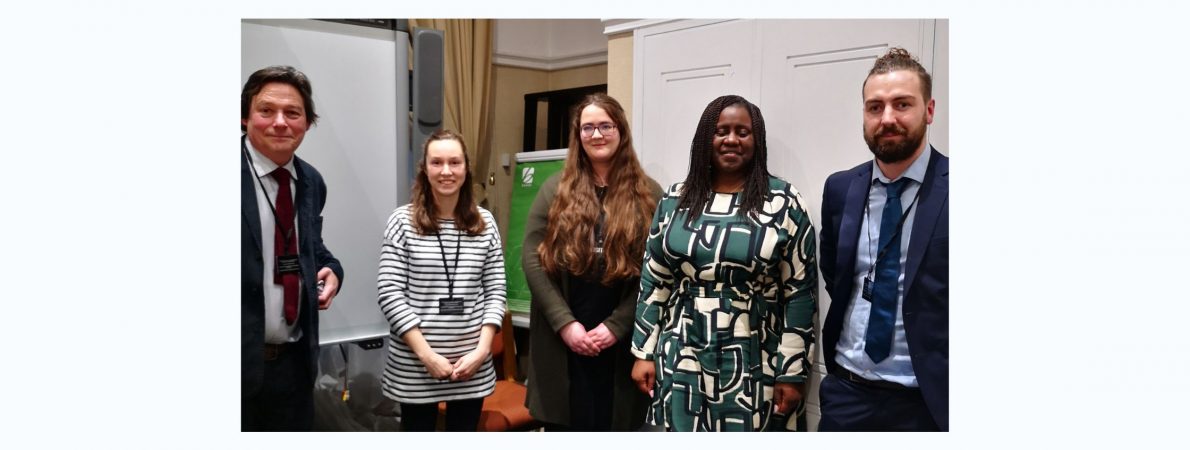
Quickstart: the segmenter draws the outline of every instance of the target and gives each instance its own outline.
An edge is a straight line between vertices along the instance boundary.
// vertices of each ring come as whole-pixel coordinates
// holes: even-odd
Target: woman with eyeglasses
[[[472,176],[462,136],[454,132],[439,130],[427,139],[417,168],[410,204],[399,207],[390,216],[383,237],[378,279],[379,305],[391,328],[382,386],[384,395],[400,404],[403,431],[435,431],[439,402],[446,402],[445,427],[446,431],[477,431],[484,398],[494,392],[496,377],[490,351],[492,341],[502,322],[505,311],[505,280],[503,251],[499,232],[490,212],[476,205],[472,196]]]
[[[527,405],[533,417],[547,424],[546,430],[600,431],[637,429],[643,424],[648,398],[636,390],[630,377],[633,360],[628,351],[640,273],[640,261],[648,231],[648,224],[662,189],[643,172],[632,144],[631,133],[621,104],[603,93],[585,97],[572,114],[570,144],[563,171],[544,182],[529,213],[522,257],[523,267],[531,291],[530,356]]]
[[[690,165],[686,180],[667,189],[654,215],[645,254],[631,350],[637,359],[631,376],[641,391],[652,393],[651,423],[677,431],[748,431],[778,429],[805,430],[803,393],[810,372],[817,287],[815,234],[804,202],[797,189],[768,172],[766,134],[760,109],[740,96],[723,96],[712,101],[705,109],[692,140]]]

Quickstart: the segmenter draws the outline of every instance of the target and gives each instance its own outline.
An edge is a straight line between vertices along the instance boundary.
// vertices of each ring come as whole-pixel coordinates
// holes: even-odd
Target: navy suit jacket
[[[906,259],[902,313],[912,365],[924,398],[932,416],[941,430],[949,430],[948,411],[948,189],[949,159],[930,146],[928,167],[922,184]],[[855,289],[854,277],[858,241],[872,175],[872,162],[868,161],[849,170],[833,174],[826,181],[822,200],[821,269],[831,302],[822,333],[824,357],[829,371],[836,369],[836,346],[846,318],[845,314]]]
[[[319,342],[318,338],[317,273],[322,267],[332,268],[342,285],[344,274],[339,262],[324,245],[321,235],[322,225],[321,212],[326,200],[326,186],[319,172],[306,162],[294,156],[296,174],[295,214],[298,225],[298,251],[301,270],[302,290],[299,297],[299,323],[304,337],[297,343],[307,348],[308,374],[304,384],[312,389],[317,366]],[[262,239],[261,234],[261,223],[256,191],[259,187],[243,146],[242,136],[241,166],[242,192],[241,204],[242,212],[241,234],[242,238],[241,270],[242,274],[241,306],[242,358],[242,398],[255,396],[263,382],[264,319]],[[271,242],[264,245],[275,245]]]

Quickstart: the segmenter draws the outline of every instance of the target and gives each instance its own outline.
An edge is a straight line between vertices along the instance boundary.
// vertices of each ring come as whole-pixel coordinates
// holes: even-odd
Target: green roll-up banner
[[[508,307],[511,312],[529,313],[531,294],[522,268],[521,259],[527,216],[539,189],[546,179],[563,168],[567,149],[516,153],[516,164],[511,195],[508,234],[504,243]]]

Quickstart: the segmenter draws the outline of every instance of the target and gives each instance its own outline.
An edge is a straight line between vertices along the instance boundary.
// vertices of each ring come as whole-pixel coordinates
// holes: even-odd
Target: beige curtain
[[[432,28],[444,31],[444,108],[443,127],[460,133],[464,136],[473,170],[473,190],[477,203],[486,200],[486,189],[491,151],[490,139],[492,84],[492,19],[409,19],[410,28]]]

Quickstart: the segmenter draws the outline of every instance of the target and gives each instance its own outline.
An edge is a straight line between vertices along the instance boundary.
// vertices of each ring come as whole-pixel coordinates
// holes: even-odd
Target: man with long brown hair
[[[628,123],[619,102],[603,93],[586,97],[572,113],[570,146],[563,171],[544,182],[528,215],[522,265],[532,294],[531,313],[531,362],[528,375],[527,407],[535,418],[548,424],[546,429],[595,431],[606,430],[636,430],[643,422],[647,398],[634,388],[629,377],[632,360],[626,345],[632,331],[632,320],[640,271],[640,260],[648,233],[648,225],[661,191],[660,186],[643,172],[634,149]]]

